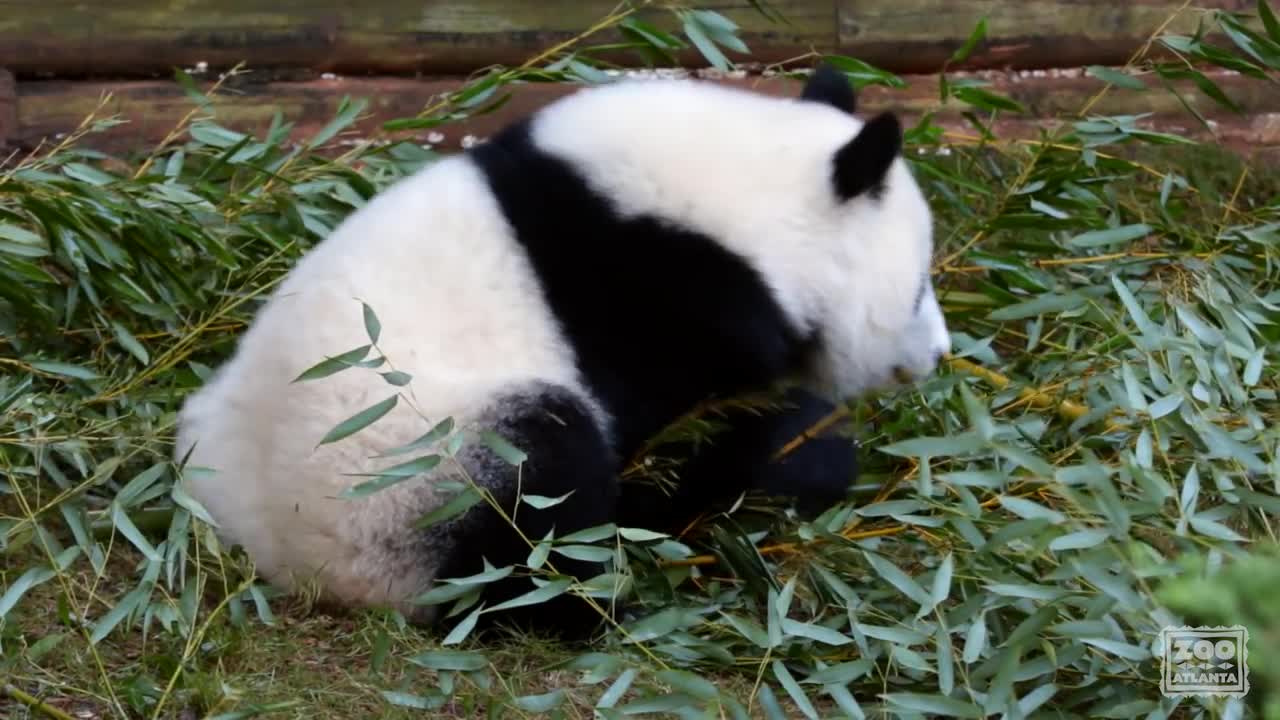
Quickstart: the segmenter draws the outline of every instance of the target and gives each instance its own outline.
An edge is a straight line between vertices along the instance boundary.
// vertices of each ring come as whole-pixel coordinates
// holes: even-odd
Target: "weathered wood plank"
[[[253,69],[300,68],[319,72],[465,74],[491,64],[518,64],[544,49],[581,33],[618,7],[616,0],[343,0],[131,0],[86,3],[81,0],[0,0],[0,63],[20,75],[135,77],[171,73],[172,67],[191,67],[202,61],[217,69],[244,61]],[[711,0],[699,6],[720,11],[741,25],[755,60],[787,59],[815,47],[830,49],[835,41],[835,0],[773,0],[774,6],[788,17],[789,24],[774,24],[751,8],[747,0]],[[642,17],[671,28],[673,20],[666,10],[645,10]],[[592,42],[615,42],[621,36],[605,32]]]
[[[13,75],[4,68],[0,68],[0,150],[8,147],[10,139],[16,134],[17,126],[16,89]]]
[[[987,40],[970,59],[970,67],[1052,68],[1091,65],[1122,65],[1171,17],[1177,16],[1167,29],[1177,32],[1192,32],[1201,13],[1191,9],[1178,13],[1184,3],[1179,0],[838,0],[838,32],[840,49],[865,59],[892,57],[895,71],[907,73],[933,73],[961,46],[982,17],[987,17]],[[1194,5],[1203,9],[1252,10],[1257,0],[1200,0]]]
[[[192,109],[192,104],[174,83],[166,81],[102,82],[26,81],[18,83],[17,129],[11,137],[26,148],[75,129],[108,92],[114,97],[105,109],[128,122],[87,140],[88,144],[117,153],[152,148]],[[307,138],[332,119],[343,96],[369,98],[367,116],[352,128],[356,134],[373,134],[387,120],[412,116],[437,96],[459,88],[459,79],[426,81],[384,77],[265,83],[240,89],[215,101],[218,122],[240,131],[263,132],[277,110],[295,126],[295,138]],[[1280,96],[1268,84],[1234,74],[1213,73],[1209,76],[1246,111],[1244,117],[1228,114],[1189,86],[1181,87],[1187,100],[1202,114],[1219,122],[1222,140],[1248,144],[1280,144]],[[984,72],[995,91],[1006,93],[1026,105],[1030,115],[1007,122],[1013,132],[1030,131],[1056,117],[1072,118],[1101,87],[1100,82],[1076,72],[1044,74]],[[499,111],[439,128],[441,147],[456,148],[465,135],[487,136],[501,126],[575,89],[559,84],[512,85],[512,98]],[[1195,122],[1174,96],[1155,88],[1147,92],[1115,91],[1104,96],[1091,110],[1096,115],[1149,113],[1163,126],[1194,131]],[[908,89],[866,88],[859,103],[868,112],[889,108],[897,109],[910,119],[937,108],[937,81],[935,76],[911,76]],[[799,84],[786,79],[753,77],[719,82],[743,85],[768,94],[795,95]],[[943,123],[960,127],[956,107],[940,112]]]
[[[217,69],[243,61],[256,70],[294,69],[355,74],[464,74],[493,63],[515,64],[586,29],[616,7],[616,0],[299,0],[118,0],[88,3],[78,0],[0,0],[0,63],[21,76],[96,76],[137,77],[168,75],[173,67],[191,67],[202,61]],[[1178,0],[771,0],[790,22],[776,25],[750,8],[748,0],[704,0],[699,6],[722,11],[743,26],[753,61],[776,62],[815,50],[844,52],[899,73],[932,73],[966,38],[980,17],[988,16],[988,41],[968,66],[1034,68],[1123,63],[1181,4]],[[1256,0],[1200,0],[1198,7],[1248,9]],[[673,22],[669,12],[649,9],[645,16],[669,28]],[[1197,12],[1187,11],[1173,27],[1187,30]],[[701,65],[704,61],[690,50],[681,61]],[[600,43],[618,39],[613,33],[598,35]]]

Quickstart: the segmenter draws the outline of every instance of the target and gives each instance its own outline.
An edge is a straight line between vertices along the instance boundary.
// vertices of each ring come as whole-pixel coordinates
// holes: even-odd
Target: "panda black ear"
[[[901,153],[903,138],[902,126],[896,115],[886,111],[869,120],[855,137],[838,150],[834,159],[835,170],[834,175],[836,190],[842,200],[849,200],[869,191],[877,195],[883,187],[884,180],[893,162]]]
[[[826,104],[850,114],[856,111],[856,94],[851,83],[845,75],[830,64],[822,63],[812,72],[801,93],[801,100]]]

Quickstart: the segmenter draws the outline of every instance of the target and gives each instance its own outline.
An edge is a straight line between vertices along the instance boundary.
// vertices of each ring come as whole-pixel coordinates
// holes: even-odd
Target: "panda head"
[[[542,149],[568,161],[624,217],[659,217],[677,227],[695,230],[753,266],[795,327],[815,341],[807,373],[810,387],[838,401],[929,375],[949,348],[949,335],[929,278],[933,247],[931,210],[903,156],[903,130],[895,114],[860,117],[853,87],[842,73],[825,64],[814,71],[798,97],[780,97],[701,81],[633,80],[598,86],[546,107],[532,122],[533,141]]]
[[[933,251],[932,213],[902,154],[903,133],[898,117],[888,111],[865,120],[855,119],[856,97],[846,77],[826,64],[813,73],[801,93],[800,102],[823,106],[849,117],[844,137],[826,148],[826,173],[815,180],[822,188],[811,196],[819,199],[814,214],[830,220],[813,225],[826,233],[835,264],[833,278],[816,309],[814,328],[821,343],[813,373],[824,389],[842,399],[902,383],[917,382],[933,372],[950,347],[949,332],[932,284],[930,269]]]

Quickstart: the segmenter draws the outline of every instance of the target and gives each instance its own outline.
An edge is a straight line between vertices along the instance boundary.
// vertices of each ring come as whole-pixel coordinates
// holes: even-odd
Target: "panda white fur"
[[[418,437],[447,416],[461,428],[492,429],[529,455],[517,470],[478,442],[463,446],[457,460],[510,511],[516,492],[569,499],[542,511],[522,503],[515,519],[526,537],[540,538],[613,521],[652,526],[702,508],[708,497],[754,483],[792,494],[840,497],[852,462],[850,443],[839,439],[798,451],[795,468],[744,480],[748,467],[769,455],[762,446],[818,418],[835,401],[932,372],[950,340],[927,273],[932,252],[931,210],[901,156],[901,128],[892,113],[859,120],[853,90],[840,73],[822,66],[793,100],[694,81],[629,81],[578,91],[462,154],[447,157],[386,190],[350,217],[294,267],[243,335],[234,354],[182,408],[175,456],[187,460],[187,490],[212,514],[224,539],[244,547],[262,577],[284,588],[317,582],[327,598],[344,605],[394,607],[421,624],[434,622],[439,607],[411,603],[439,577],[465,577],[482,569],[482,557],[497,567],[526,561],[530,547],[484,504],[442,525],[415,530],[410,525],[448,499],[433,478],[457,478],[446,461],[436,472],[359,500],[337,497],[344,489],[404,458],[377,457]],[[678,502],[618,495],[620,466],[646,439],[704,398],[763,388],[793,376],[822,398],[795,392],[800,414],[751,421],[684,482],[693,491]],[[335,425],[398,391],[375,372],[353,368],[320,380],[293,382],[309,366],[368,343],[360,301],[373,308],[381,322],[380,348],[392,368],[413,377],[397,406],[376,424],[337,443],[319,444]],[[568,596],[525,609],[530,627],[573,632],[600,619]],[[514,576],[492,587],[488,605],[532,587]],[[558,569],[589,579],[601,568],[556,557]]]

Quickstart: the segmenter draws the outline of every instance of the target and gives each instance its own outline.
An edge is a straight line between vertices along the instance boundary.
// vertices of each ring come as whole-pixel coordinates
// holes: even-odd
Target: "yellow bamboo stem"
[[[1074,421],[1086,415],[1090,411],[1087,406],[1068,400],[1062,400],[1038,388],[1029,387],[1019,391],[1019,399],[1024,401],[1039,409],[1046,410],[1053,409],[1066,419]],[[999,389],[1006,389],[1012,382],[1008,377],[964,359],[949,356],[946,360],[951,367],[982,379]]]
[[[36,697],[11,685],[6,684],[0,688],[0,695],[6,695],[29,708],[33,712],[58,720],[73,720],[72,716],[55,707],[43,702]]]

